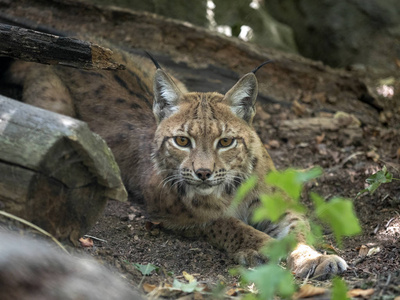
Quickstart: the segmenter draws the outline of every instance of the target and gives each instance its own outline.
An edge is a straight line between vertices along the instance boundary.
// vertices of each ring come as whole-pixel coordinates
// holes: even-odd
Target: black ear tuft
[[[254,74],[262,67],[267,64],[272,63],[273,63],[273,60],[269,60],[264,62],[253,70],[251,72]]]
[[[149,52],[145,51],[145,52],[149,57],[152,61],[156,67],[158,69],[162,69],[158,62],[156,60]]]

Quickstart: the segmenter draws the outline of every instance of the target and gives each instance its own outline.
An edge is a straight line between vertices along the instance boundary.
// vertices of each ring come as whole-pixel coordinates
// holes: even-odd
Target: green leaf
[[[294,200],[298,201],[301,193],[302,187],[304,183],[321,175],[322,172],[320,168],[314,168],[310,170],[305,171],[301,171],[290,168],[282,172],[276,171],[270,172],[266,177],[266,183],[270,185],[275,186],[281,189]]]
[[[371,194],[373,194],[380,185],[384,183],[390,183],[394,179],[392,173],[388,172],[386,166],[384,166],[381,170],[375,173],[366,179],[366,182],[370,185],[365,189],[364,189],[358,193],[357,192],[356,198],[362,194],[367,191]]]
[[[269,195],[264,194],[260,196],[261,205],[254,210],[253,217],[253,221],[257,223],[265,220],[269,220],[273,222],[277,222],[286,211],[294,211],[302,213],[306,210],[304,206],[296,201],[289,198],[285,195],[279,192]]]
[[[267,219],[273,222],[278,221],[281,216],[285,213],[288,207],[287,203],[283,200],[283,196],[278,193],[270,195],[264,195],[264,194],[260,196],[260,200],[262,204],[261,206],[255,209],[253,217],[253,222],[259,222]]]
[[[285,259],[290,252],[294,249],[297,243],[297,242],[296,238],[294,234],[290,234],[279,240],[272,240],[269,244],[268,242],[267,246],[262,249],[262,253],[266,255],[269,259],[269,263],[274,264],[278,264],[281,259]]]
[[[239,204],[246,196],[256,185],[258,180],[258,177],[256,176],[250,176],[246,181],[241,184],[236,193],[234,200],[232,201],[231,208],[235,209]]]
[[[139,270],[142,274],[143,275],[150,275],[154,270],[158,271],[159,268],[156,266],[151,264],[143,265],[137,263],[133,263],[133,264],[137,270]]]
[[[334,300],[344,300],[349,299],[347,296],[347,288],[346,284],[341,278],[337,277],[335,277],[332,281],[333,284],[332,289],[332,295],[331,299]]]
[[[274,294],[278,294],[283,297],[288,297],[294,293],[295,289],[291,272],[282,268],[278,265],[274,264],[269,264],[258,267],[253,270],[247,270],[243,271],[242,275],[245,280],[249,282],[254,282],[258,290],[260,295],[259,299],[273,299]]]
[[[201,291],[202,289],[202,288],[197,286],[198,284],[199,283],[195,280],[189,283],[183,283],[179,281],[176,279],[175,278],[173,284],[172,288],[174,288],[180,290],[184,292],[191,293],[195,291]]]
[[[357,234],[361,232],[361,228],[358,220],[354,213],[353,204],[350,200],[342,198],[334,198],[328,202],[326,202],[320,197],[316,194],[312,193],[311,197],[316,207],[315,211],[318,218],[329,225],[332,229],[339,245],[341,245],[341,238],[344,236],[352,236]]]

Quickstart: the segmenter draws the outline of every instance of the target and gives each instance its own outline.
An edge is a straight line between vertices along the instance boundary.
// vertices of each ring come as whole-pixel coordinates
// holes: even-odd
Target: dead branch
[[[0,24],[0,55],[8,56],[17,59],[33,62],[37,62],[45,64],[56,64],[68,66],[76,68],[87,69],[124,69],[124,66],[112,60],[113,53],[110,49],[104,48],[92,43],[72,38],[53,35],[15,26]]]

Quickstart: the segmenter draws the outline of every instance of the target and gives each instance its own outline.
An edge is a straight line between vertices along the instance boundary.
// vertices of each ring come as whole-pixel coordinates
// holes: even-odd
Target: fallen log
[[[62,240],[70,239],[75,244],[80,236],[94,224],[103,210],[108,198],[123,201],[127,200],[127,193],[122,182],[119,169],[110,150],[102,139],[98,135],[91,132],[86,123],[0,96],[0,208],[8,212],[32,222]]]
[[[112,60],[112,52],[111,50],[89,42],[67,37],[63,37],[14,26],[4,24],[0,24],[0,55],[8,56],[17,59],[33,62],[37,62],[45,64],[55,64],[84,69],[124,69],[124,66]]]

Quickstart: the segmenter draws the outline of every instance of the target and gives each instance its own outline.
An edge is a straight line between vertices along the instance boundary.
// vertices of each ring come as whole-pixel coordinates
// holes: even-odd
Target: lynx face
[[[254,158],[251,147],[255,132],[250,125],[255,112],[254,106],[257,90],[257,84],[254,74],[246,74],[225,96],[217,93],[192,93],[182,94],[166,73],[159,69],[156,74],[155,85],[155,99],[153,109],[159,124],[155,135],[156,151],[153,156],[158,172],[163,175],[164,180],[163,184],[176,187],[181,195],[191,200],[195,197],[212,195],[218,198],[226,194],[232,195],[236,189],[252,173]]]

